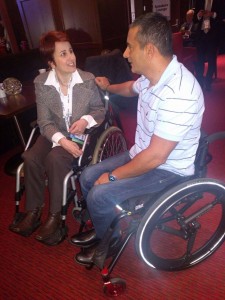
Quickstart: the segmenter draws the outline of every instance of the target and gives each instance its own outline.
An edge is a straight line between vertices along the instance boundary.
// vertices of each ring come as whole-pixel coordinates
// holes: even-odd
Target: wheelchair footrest
[[[113,257],[117,253],[121,246],[122,241],[121,238],[114,238],[108,243],[100,242],[100,243],[97,248],[94,255],[93,260],[94,265],[95,265],[101,269],[105,268],[104,267],[105,260],[109,257]]]

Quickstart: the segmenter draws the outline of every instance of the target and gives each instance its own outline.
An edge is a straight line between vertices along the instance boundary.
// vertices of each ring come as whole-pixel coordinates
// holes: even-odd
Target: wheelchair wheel
[[[103,288],[103,292],[108,296],[112,297],[116,297],[124,293],[126,289],[126,283],[123,279],[119,278],[113,278],[108,281],[108,282],[104,284]]]
[[[172,271],[185,269],[195,265],[207,258],[223,243],[225,235],[225,185],[217,180],[204,178],[206,179],[195,179],[179,185],[160,196],[149,209],[141,221],[137,231],[136,240],[136,249],[139,256],[148,266],[163,270]]]
[[[92,160],[92,164],[94,164],[98,163],[107,158],[125,151],[127,150],[127,147],[125,139],[123,134],[121,130],[117,127],[111,126],[104,131],[99,138],[95,148]]]

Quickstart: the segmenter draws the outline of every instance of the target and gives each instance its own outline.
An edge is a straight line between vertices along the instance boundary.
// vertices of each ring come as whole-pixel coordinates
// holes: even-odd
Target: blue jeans
[[[130,198],[160,191],[181,178],[181,176],[174,174],[174,173],[159,169],[155,169],[136,177],[118,180],[116,181],[94,186],[94,184],[101,174],[112,171],[118,167],[123,165],[130,161],[129,152],[125,152],[109,158],[95,165],[92,165],[86,168],[82,173],[80,178],[80,182],[83,195],[86,200],[89,213],[96,231],[97,236],[101,240],[116,215],[115,206],[120,204]]]

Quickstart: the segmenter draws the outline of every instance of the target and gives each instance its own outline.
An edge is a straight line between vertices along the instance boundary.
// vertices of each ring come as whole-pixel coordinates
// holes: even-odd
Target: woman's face
[[[53,54],[54,62],[52,62],[50,63],[52,68],[55,68],[57,72],[61,73],[62,75],[64,74],[73,73],[76,69],[76,58],[70,43],[66,41],[64,42],[56,42],[55,45],[55,50]]]

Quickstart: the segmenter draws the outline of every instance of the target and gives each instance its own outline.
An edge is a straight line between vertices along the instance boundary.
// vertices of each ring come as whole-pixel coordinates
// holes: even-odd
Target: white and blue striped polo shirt
[[[175,55],[172,60],[164,72],[159,81],[155,86],[150,87],[150,82],[146,77],[142,76],[133,84],[133,90],[139,94],[137,118],[137,123],[134,146],[130,150],[130,154],[131,158],[149,146],[153,134],[165,139],[178,142],[177,146],[171,153],[165,163],[159,166],[159,168],[167,170],[183,176],[193,175],[194,171],[194,161],[200,135],[200,130],[204,108],[204,99],[202,91],[197,81],[191,72],[186,69],[183,64],[178,62]]]

